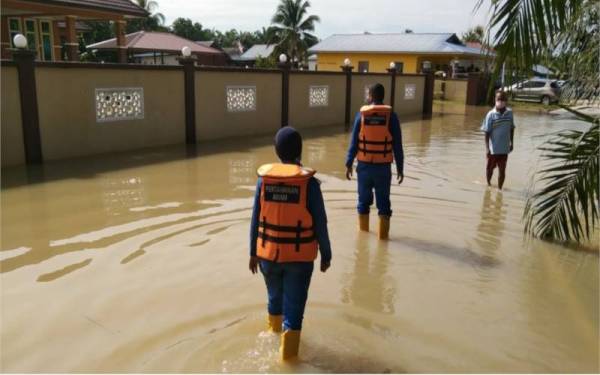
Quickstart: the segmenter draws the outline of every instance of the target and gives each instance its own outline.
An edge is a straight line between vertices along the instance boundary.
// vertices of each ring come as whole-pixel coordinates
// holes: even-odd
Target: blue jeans
[[[303,315],[307,299],[310,282],[314,266],[312,262],[300,262],[278,263],[264,260],[260,260],[259,264],[266,283],[268,295],[268,312],[272,315],[283,315],[283,324],[284,330],[300,330],[302,326]]]
[[[359,214],[368,214],[370,211],[370,207],[373,203],[373,189],[375,190],[376,204],[379,215],[391,216],[392,213],[391,208],[390,195],[391,179],[392,175],[391,170],[391,164],[374,164],[358,162],[357,169],[358,193],[358,204],[357,208]]]

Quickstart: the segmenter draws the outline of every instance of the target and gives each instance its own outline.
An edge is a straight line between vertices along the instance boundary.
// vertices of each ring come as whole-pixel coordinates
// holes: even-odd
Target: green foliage
[[[191,19],[183,18],[178,18],[174,20],[171,26],[171,31],[175,34],[181,37],[194,41],[212,40],[213,36],[211,30],[203,29],[201,24],[197,22],[193,22]]]
[[[129,33],[141,30],[152,31],[163,31],[167,30],[163,26],[165,22],[165,17],[162,13],[156,12],[159,6],[157,1],[153,0],[134,0],[135,3],[148,12],[151,16],[144,18],[140,18],[131,20],[128,22],[127,31]]]
[[[115,37],[114,30],[111,22],[107,21],[84,21],[85,25],[90,28],[90,31],[85,33],[84,38],[86,46],[87,45],[110,39]]]
[[[597,202],[600,197],[598,172],[600,147],[598,140],[600,136],[598,121],[586,132],[572,130],[564,131],[559,133],[548,141],[540,148],[544,153],[544,158],[550,165],[538,172],[539,181],[546,183],[543,188],[531,196],[527,203],[524,216],[526,223],[525,229],[529,233],[547,239],[566,241],[573,239],[578,242],[584,239],[588,239],[598,218]]]
[[[462,34],[461,39],[464,42],[478,42],[483,44],[484,40],[485,32],[484,26],[479,25],[470,29],[466,32]]]
[[[276,68],[277,64],[276,60],[274,56],[265,57],[259,56],[256,60],[254,66],[257,68]]]
[[[222,48],[231,47],[238,47],[239,42],[245,50],[256,44],[267,44],[272,33],[272,28],[264,28],[253,32],[241,31],[233,29],[223,32],[213,29],[206,29],[199,23],[186,18],[177,18],[171,26],[171,31],[175,34],[194,41],[214,41],[215,46]]]
[[[272,31],[270,44],[276,44],[275,54],[285,53],[295,67],[307,58],[307,51],[310,47],[318,42],[318,38],[311,33],[315,31],[315,23],[320,22],[320,18],[315,15],[308,15],[308,9],[311,7],[309,1],[301,0],[281,0],[272,19]]]

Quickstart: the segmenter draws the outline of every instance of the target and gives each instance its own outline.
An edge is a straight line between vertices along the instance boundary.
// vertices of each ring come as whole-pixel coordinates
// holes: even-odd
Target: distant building
[[[236,60],[240,65],[244,65],[253,66],[259,57],[263,58],[267,58],[272,55],[276,45],[259,44],[254,45],[246,51],[238,58]]]
[[[225,53],[217,49],[205,46],[170,33],[138,31],[125,36],[124,48],[126,49],[129,62],[148,64],[159,64],[174,65],[178,64],[177,57],[181,56],[181,49],[185,46],[190,47],[192,55],[196,56],[198,65],[222,66],[227,65],[228,58]],[[116,43],[116,37],[108,40],[89,45],[86,48],[93,51],[116,51],[118,47]]]
[[[483,70],[488,53],[480,48],[466,47],[454,33],[412,33],[364,34],[334,34],[309,49],[309,54],[317,54],[316,68],[321,71],[339,71],[345,59],[349,58],[356,71],[363,72],[385,72],[392,61],[400,72],[409,73],[417,73],[422,71],[424,65],[431,64],[431,69],[435,71],[445,71],[451,74],[465,73],[469,70]]]
[[[78,35],[86,31],[86,26],[78,21],[113,21],[115,26],[115,33],[121,43],[127,20],[147,16],[148,12],[128,0],[3,0],[1,4],[1,15],[0,35],[1,45],[1,59],[11,59],[11,49],[13,45],[13,39],[16,34],[24,34],[28,41],[28,48],[37,52],[37,60],[48,61],[66,60],[79,61],[79,46]],[[124,55],[120,54],[119,59],[125,59]]]

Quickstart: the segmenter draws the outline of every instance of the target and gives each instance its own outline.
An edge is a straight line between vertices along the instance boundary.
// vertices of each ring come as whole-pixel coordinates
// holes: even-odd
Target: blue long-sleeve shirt
[[[330,262],[332,256],[330,242],[328,234],[326,212],[319,181],[313,177],[308,181],[307,196],[308,210],[312,217],[314,230],[319,247],[322,262]],[[259,218],[260,212],[260,195],[262,184],[262,178],[259,177],[257,182],[250,228],[250,256],[256,256]]]
[[[392,112],[390,119],[390,132],[393,138],[392,142],[393,152],[396,164],[397,172],[403,176],[404,170],[404,158],[402,142],[402,135],[399,121],[396,113]],[[349,147],[346,159],[346,167],[351,167],[358,150],[358,144],[361,122],[361,115],[359,111],[355,117],[354,124]]]

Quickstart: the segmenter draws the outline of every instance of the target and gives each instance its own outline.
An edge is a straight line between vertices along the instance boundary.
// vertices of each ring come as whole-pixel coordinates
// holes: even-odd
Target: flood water
[[[432,120],[402,119],[406,160],[404,185],[392,187],[392,218],[390,242],[378,242],[375,233],[356,233],[356,181],[345,181],[343,165],[348,136],[340,127],[305,131],[304,164],[317,169],[326,202],[333,255],[332,267],[325,273],[314,271],[306,314],[298,363],[280,364],[277,337],[265,332],[266,293],[262,277],[248,272],[248,228],[257,166],[274,160],[271,136],[200,144],[198,154],[176,147],[50,163],[39,169],[11,168],[2,171],[1,316],[1,370],[5,372],[455,372],[599,372],[599,280],[598,235],[587,246],[572,248],[524,238],[521,218],[532,172],[539,166],[536,148],[547,134],[565,128],[585,128],[579,121],[531,112],[516,112],[515,151],[509,158],[504,192],[486,187],[484,173],[484,144],[478,129],[486,109],[448,106],[438,106]],[[371,215],[372,228],[376,227],[375,211]]]

